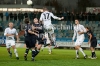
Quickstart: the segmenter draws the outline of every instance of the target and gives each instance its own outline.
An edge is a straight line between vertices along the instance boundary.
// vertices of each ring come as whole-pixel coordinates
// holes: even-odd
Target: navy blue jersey
[[[89,38],[90,38],[89,34],[93,35],[92,36],[92,38],[90,39],[92,39],[96,38],[91,30],[90,29],[87,33]]]
[[[31,25],[30,24],[26,24],[25,27],[25,32],[24,36],[27,37],[25,36],[30,36],[32,34],[28,33],[28,30],[31,30]]]
[[[40,33],[44,33],[43,26],[42,25],[38,23],[39,24],[33,24],[34,27],[39,27],[39,29],[35,29],[37,32],[38,30],[39,35]]]

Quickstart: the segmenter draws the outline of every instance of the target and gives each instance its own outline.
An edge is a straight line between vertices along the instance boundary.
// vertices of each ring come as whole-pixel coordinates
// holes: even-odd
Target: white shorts
[[[81,46],[84,40],[84,38],[82,39],[77,39],[75,43],[75,46],[80,45]]]
[[[45,25],[44,27],[46,31],[47,32],[51,34],[55,33],[54,32],[54,27],[51,23],[51,25]]]
[[[6,48],[10,48],[10,47],[15,45],[15,41],[13,40],[6,40]]]

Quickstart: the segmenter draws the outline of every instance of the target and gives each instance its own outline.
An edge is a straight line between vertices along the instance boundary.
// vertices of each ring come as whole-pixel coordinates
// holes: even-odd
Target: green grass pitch
[[[24,55],[25,48],[16,48],[18,49],[19,57],[21,59],[17,60],[16,61],[14,53],[13,53],[13,57],[11,58],[9,58],[9,56],[7,52],[5,47],[0,47],[0,66],[100,66],[100,51],[96,51],[97,55],[98,58],[94,60],[88,59],[83,59],[83,57],[81,53],[80,54],[80,58],[82,59],[74,59],[75,57],[75,50],[60,49],[53,49],[53,53],[50,55],[48,54],[48,50],[46,49],[45,48],[43,52],[41,51],[37,57],[34,59],[37,61],[32,62],[31,59],[31,53],[28,54],[28,61],[24,61],[23,55]],[[90,56],[91,55],[90,52],[91,54],[90,50],[84,50],[86,54]],[[13,52],[13,50],[11,51]]]

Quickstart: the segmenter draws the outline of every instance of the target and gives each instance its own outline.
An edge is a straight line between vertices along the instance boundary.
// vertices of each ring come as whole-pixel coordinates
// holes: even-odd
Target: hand
[[[83,33],[79,32],[77,33],[81,34]]]
[[[37,36],[39,36],[39,34],[35,33],[33,33]]]
[[[64,19],[64,17],[61,17],[61,19]]]

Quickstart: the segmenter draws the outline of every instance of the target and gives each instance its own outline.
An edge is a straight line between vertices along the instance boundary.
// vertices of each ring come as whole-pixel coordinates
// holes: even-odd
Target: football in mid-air
[[[34,3],[30,0],[28,0],[27,3],[27,5],[32,5]]]

